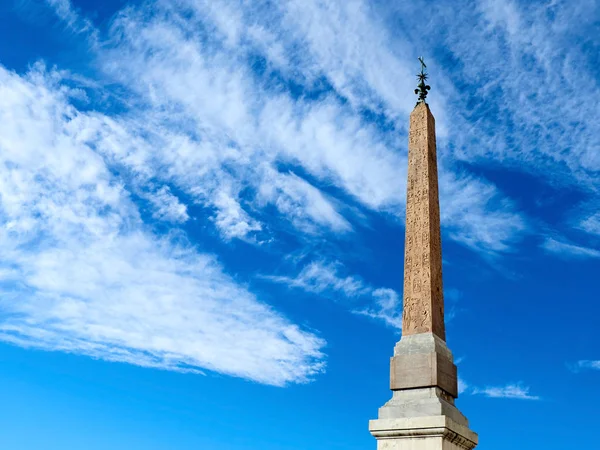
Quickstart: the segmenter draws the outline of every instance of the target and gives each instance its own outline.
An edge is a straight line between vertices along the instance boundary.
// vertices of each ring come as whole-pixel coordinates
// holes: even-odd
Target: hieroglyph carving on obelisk
[[[442,278],[442,266],[436,146],[435,121],[426,102],[419,102],[410,116],[406,216],[403,321],[403,335],[432,332],[445,341],[444,308]]]

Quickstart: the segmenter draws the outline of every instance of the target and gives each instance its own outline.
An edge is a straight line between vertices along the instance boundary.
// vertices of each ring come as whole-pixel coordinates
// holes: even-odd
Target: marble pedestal
[[[377,440],[377,450],[471,450],[477,445],[478,439],[477,435],[466,427],[455,422],[447,416],[429,416],[422,417],[395,419],[378,419],[369,421],[369,429],[371,433]]]
[[[377,440],[377,450],[471,450],[478,444],[478,435],[470,430],[467,418],[459,411],[455,404],[455,399],[458,395],[456,368],[453,362],[453,357],[445,342],[431,332],[404,336],[396,345],[391,362],[390,385],[393,397],[379,409],[378,419],[370,421],[369,426],[370,431]]]

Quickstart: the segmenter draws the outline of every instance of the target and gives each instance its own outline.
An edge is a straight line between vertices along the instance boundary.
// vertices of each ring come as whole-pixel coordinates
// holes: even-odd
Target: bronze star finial
[[[426,103],[426,97],[430,88],[430,86],[426,84],[426,80],[428,79],[428,75],[425,71],[426,67],[423,57],[419,57],[418,59],[421,64],[421,72],[417,76],[419,83],[417,89],[415,89],[415,94],[418,95],[418,99],[417,104],[422,103]]]

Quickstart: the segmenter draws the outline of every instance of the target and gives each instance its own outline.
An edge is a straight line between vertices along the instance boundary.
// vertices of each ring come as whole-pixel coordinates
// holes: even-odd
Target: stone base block
[[[393,391],[419,388],[436,387],[440,388],[450,396],[454,398],[458,397],[457,378],[457,371],[453,361],[452,354],[443,341],[432,333],[423,333],[414,335],[404,336],[397,344],[394,351],[394,355],[391,359],[390,372],[390,387]]]
[[[402,391],[394,391],[391,399],[379,409],[378,419],[395,419],[437,416],[441,415],[446,416],[458,424],[468,427],[468,420],[456,407],[454,403],[454,399],[439,388],[429,388],[413,389]]]
[[[478,436],[468,428],[455,422],[446,416],[431,416],[427,417],[396,419],[378,419],[369,421],[369,429],[371,433],[377,440],[377,450],[472,450],[478,444]]]

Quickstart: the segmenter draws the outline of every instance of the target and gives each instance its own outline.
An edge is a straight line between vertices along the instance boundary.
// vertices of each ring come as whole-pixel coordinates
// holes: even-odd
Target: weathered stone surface
[[[392,390],[428,387],[439,387],[447,394],[454,398],[458,397],[457,372],[452,355],[445,342],[432,333],[423,333],[415,335],[403,336],[395,347],[394,355],[391,359],[390,370],[390,386]]]
[[[420,333],[422,334],[410,335],[402,335],[401,340],[397,342],[394,348],[394,355],[407,354],[436,352],[441,354],[451,361],[453,361],[453,357],[451,352],[447,346],[446,342],[441,339],[432,333]]]
[[[436,416],[398,419],[380,419],[370,421],[369,426],[370,432],[377,438],[377,450],[472,450],[478,443],[477,435],[464,426],[457,423],[448,417],[443,416]]]
[[[458,397],[457,386],[457,371],[455,365],[437,353],[432,353],[428,354],[420,354],[396,356],[391,359],[391,369],[390,386],[392,390],[417,388],[422,387],[438,386],[454,398]]]
[[[430,388],[425,388],[394,391],[391,399],[379,409],[379,413],[378,417],[381,419],[393,419],[423,417],[442,415],[450,418],[459,424],[468,427],[468,421],[464,415],[457,409],[454,403],[454,399],[439,388]]]
[[[426,103],[419,103],[410,115],[406,225],[403,312],[403,336],[414,334],[432,332],[445,341],[445,336],[440,223],[435,126],[435,120]]]

